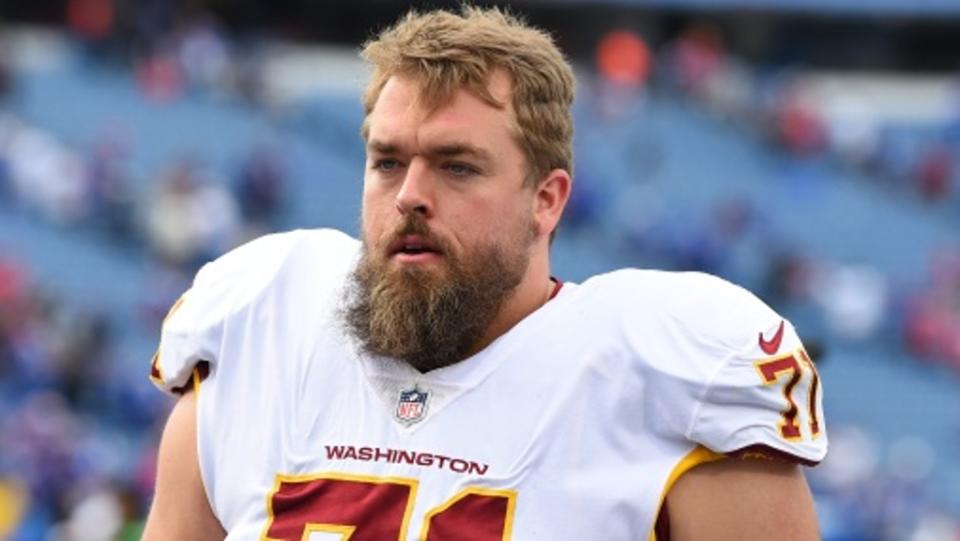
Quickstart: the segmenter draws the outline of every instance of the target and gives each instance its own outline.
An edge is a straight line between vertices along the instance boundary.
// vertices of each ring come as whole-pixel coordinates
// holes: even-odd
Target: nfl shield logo
[[[427,405],[429,393],[421,391],[415,387],[411,390],[401,391],[395,414],[398,421],[407,426],[411,425],[423,419],[427,410]]]

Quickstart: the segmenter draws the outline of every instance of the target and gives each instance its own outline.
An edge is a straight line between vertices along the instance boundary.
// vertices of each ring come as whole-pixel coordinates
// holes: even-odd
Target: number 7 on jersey
[[[329,473],[306,476],[277,476],[275,488],[267,498],[268,520],[261,541],[309,541],[313,540],[360,541],[406,541],[419,483],[414,479]],[[420,541],[509,541],[517,494],[511,490],[498,490],[476,487],[467,487],[441,504],[426,512],[419,537]]]
[[[817,401],[819,389],[819,376],[813,362],[802,348],[788,355],[757,361],[755,367],[765,386],[783,382],[783,395],[786,402],[786,407],[781,413],[781,419],[778,426],[780,435],[784,439],[793,441],[802,438],[801,428],[798,419],[798,415],[800,410],[794,397],[794,391],[806,371],[802,367],[808,367],[810,375],[810,381],[807,399],[810,431],[811,437],[816,438],[820,432],[820,426],[817,408]]]

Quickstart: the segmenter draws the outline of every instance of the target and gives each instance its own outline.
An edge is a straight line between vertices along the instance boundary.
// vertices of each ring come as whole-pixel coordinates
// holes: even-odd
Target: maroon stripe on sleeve
[[[201,383],[209,376],[210,369],[208,361],[200,361],[194,366],[194,370],[198,375]],[[184,385],[170,389],[171,391],[177,394],[185,394],[193,389],[193,384],[192,371],[191,376]]]
[[[670,527],[669,514],[666,500],[664,500],[662,504],[655,523],[654,530],[655,541],[670,541]]]
[[[788,452],[783,451],[761,444],[748,446],[731,452],[726,453],[727,456],[738,459],[749,459],[776,460],[798,464],[810,467],[818,466],[819,461],[814,461],[803,458]]]

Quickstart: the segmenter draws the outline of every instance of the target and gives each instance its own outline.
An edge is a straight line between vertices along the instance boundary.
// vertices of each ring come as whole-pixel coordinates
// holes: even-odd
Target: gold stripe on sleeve
[[[657,512],[654,516],[654,524],[648,537],[649,541],[657,541],[656,530],[656,523],[666,497],[668,493],[677,480],[685,473],[691,469],[701,464],[707,463],[726,458],[726,455],[720,454],[710,450],[700,444],[681,459],[671,471],[665,483],[659,499],[657,508]]]

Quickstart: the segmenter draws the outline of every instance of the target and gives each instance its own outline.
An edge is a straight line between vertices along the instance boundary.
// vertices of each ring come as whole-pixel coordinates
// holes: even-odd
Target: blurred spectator
[[[27,279],[24,270],[14,261],[0,257],[0,390],[3,386],[3,382],[12,381],[16,373],[15,345],[14,340],[17,322],[24,309],[26,298]]]
[[[809,300],[812,295],[812,288],[813,276],[816,271],[816,265],[806,257],[792,252],[778,252],[773,254],[769,274],[763,289],[775,305],[784,305]]]
[[[637,34],[629,30],[620,29],[606,32],[597,47],[596,60],[599,73],[607,83],[636,88],[644,86],[650,74],[651,66],[651,52],[645,41]]]
[[[243,215],[249,226],[257,230],[266,231],[276,228],[284,210],[287,194],[287,176],[284,164],[280,155],[275,149],[258,145],[241,165],[237,187],[237,196]]]
[[[137,80],[142,91],[147,98],[157,102],[167,102],[172,101],[180,97],[184,90],[184,76],[175,53],[169,45],[161,45],[156,47],[156,51],[143,58],[137,66]]]
[[[184,77],[189,84],[204,88],[220,88],[228,82],[230,63],[230,56],[227,43],[219,26],[211,15],[204,14],[188,19],[179,32],[177,43],[179,61]]]
[[[668,60],[673,83],[682,90],[695,96],[701,95],[705,89],[709,81],[722,67],[724,61],[725,49],[722,37],[717,29],[708,23],[699,22],[690,25],[678,36],[673,44],[669,47]]]
[[[721,68],[716,70],[706,81],[701,88],[703,104],[707,109],[725,120],[732,120],[741,122],[749,126],[753,124],[758,118],[755,110],[753,90],[753,74],[743,61],[732,56],[725,58]]]
[[[826,142],[825,126],[815,106],[796,88],[790,88],[785,91],[776,110],[775,131],[777,141],[784,149],[793,154],[803,156],[816,154],[823,150]]]
[[[953,151],[946,144],[936,143],[924,151],[921,155],[914,174],[914,182],[919,193],[925,201],[936,202],[946,199],[951,191],[951,183],[955,168]]]
[[[148,242],[154,252],[162,261],[172,265],[189,268],[195,267],[232,247],[240,234],[238,209],[232,195],[219,179],[208,178],[201,169],[189,160],[182,160],[168,173],[159,179],[146,209]]]
[[[844,162],[854,166],[875,169],[878,165],[883,148],[880,125],[876,118],[876,112],[869,107],[863,100],[852,96],[837,99],[830,116],[827,120],[827,125],[829,144],[835,147],[839,156]]]
[[[67,0],[67,23],[69,28],[79,37],[86,40],[97,41],[105,39],[109,35],[114,23],[114,9],[112,0]]]
[[[16,197],[21,204],[30,210],[38,212],[52,222],[65,225],[74,224],[89,213],[89,201],[86,189],[82,159],[76,151],[63,145],[49,134],[21,124],[15,128],[6,149],[9,166],[10,182]]]
[[[56,369],[61,394],[74,406],[93,406],[103,398],[97,394],[96,386],[106,384],[110,376],[108,363],[110,354],[111,332],[108,320],[101,314],[89,311],[68,310],[59,306],[56,334],[52,337],[51,354],[57,364]]]
[[[813,280],[810,287],[815,299],[823,311],[828,327],[835,336],[843,340],[862,341],[872,338],[876,334],[884,320],[888,302],[888,289],[885,278],[877,269],[863,265],[839,265],[835,266],[822,266],[819,271],[812,276]]]
[[[172,31],[176,15],[177,3],[166,0],[140,0],[128,4],[124,2],[124,7],[128,8],[134,30],[136,57],[141,60],[151,57],[156,54],[166,36]]]
[[[632,113],[634,107],[642,102],[645,89],[652,67],[652,53],[648,45],[640,35],[630,30],[619,29],[606,32],[602,37],[596,49],[595,62],[598,77],[592,93],[601,119],[617,122],[623,121],[624,117]]]
[[[87,160],[87,169],[89,188],[94,209],[93,217],[113,239],[124,241],[131,240],[134,234],[133,213],[134,202],[130,184],[130,174],[126,165],[127,151],[118,137],[107,137],[96,143]]]
[[[112,35],[116,20],[116,15],[113,0],[68,0],[66,7],[66,21],[69,28],[73,33],[84,45],[86,50],[95,58],[103,58],[109,51],[109,41]]]
[[[76,494],[76,501],[71,506],[67,518],[56,527],[56,537],[73,541],[112,541],[117,539],[124,524],[124,506],[117,493],[106,487],[82,494]]]
[[[929,273],[930,277],[924,288],[912,294],[908,300],[904,321],[904,332],[907,349],[913,354],[921,358],[943,361],[948,363],[960,372],[960,248],[947,248],[935,254],[931,262]]]

